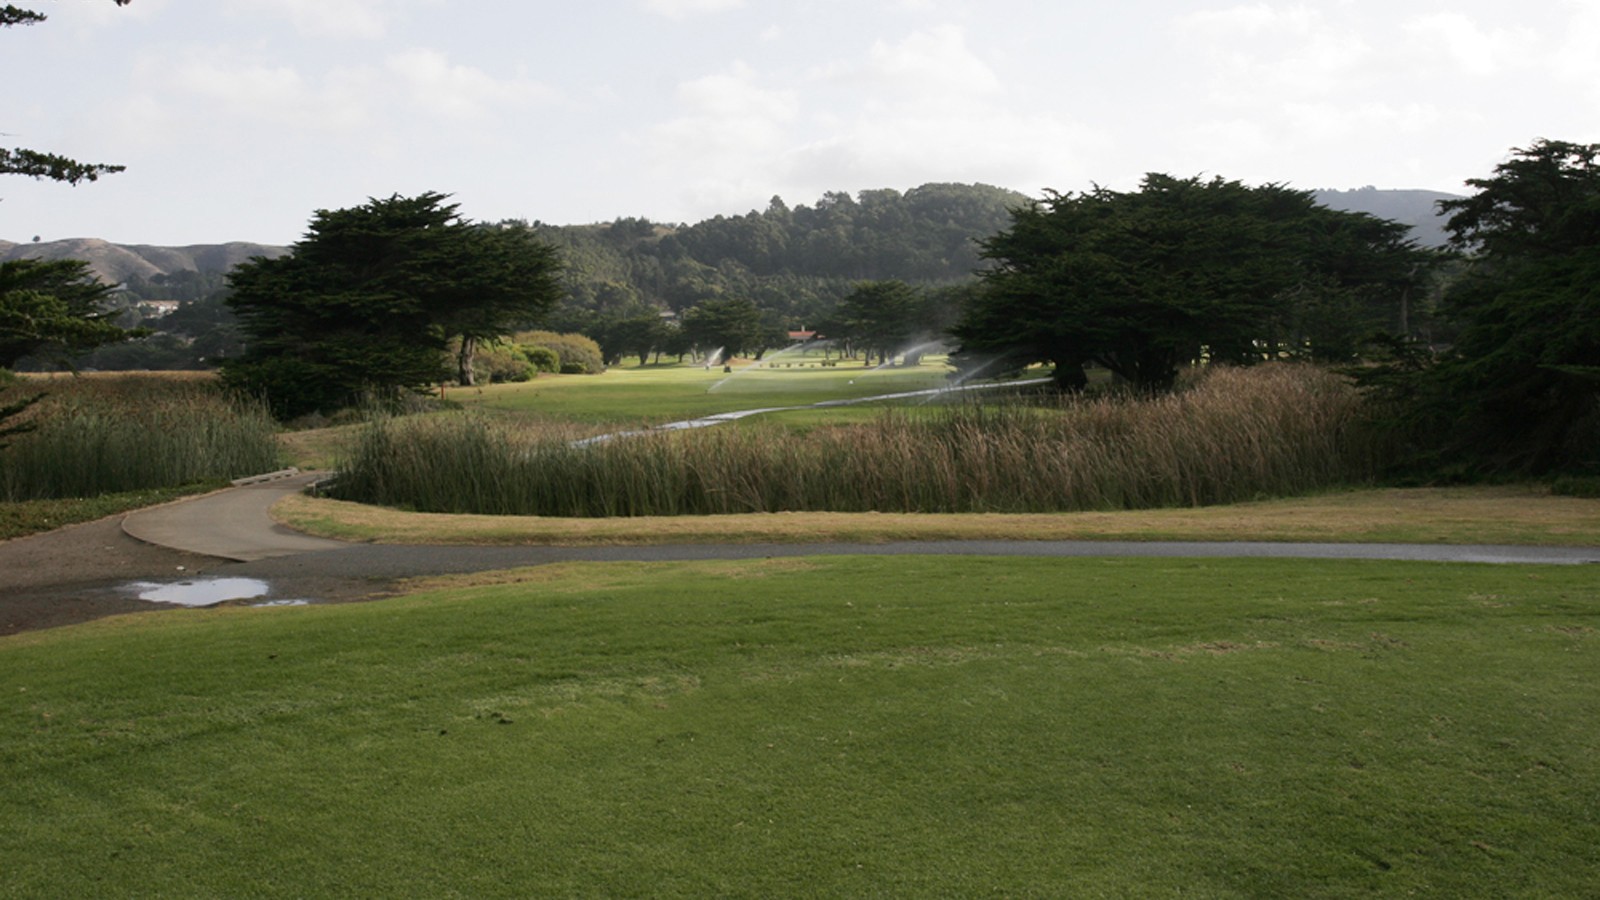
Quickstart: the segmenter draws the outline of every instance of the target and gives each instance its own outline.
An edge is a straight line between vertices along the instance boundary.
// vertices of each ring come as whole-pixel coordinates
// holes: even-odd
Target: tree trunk
[[[1051,375],[1054,387],[1062,392],[1075,393],[1083,391],[1087,386],[1088,382],[1087,375],[1082,364],[1070,364],[1057,362]]]
[[[463,336],[457,360],[458,366],[458,383],[463,386],[475,386],[475,378],[472,365],[475,353],[477,339],[471,336]]]

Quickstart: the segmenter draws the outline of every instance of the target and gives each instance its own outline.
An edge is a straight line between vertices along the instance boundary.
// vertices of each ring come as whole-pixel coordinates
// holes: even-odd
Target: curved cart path
[[[273,503],[322,477],[319,473],[305,473],[294,477],[227,490],[131,513],[122,521],[125,532],[146,542],[188,552],[261,565],[236,567],[241,571],[314,571],[328,574],[354,573],[383,578],[452,573],[574,560],[628,561],[755,558],[830,554],[923,555],[1241,557],[1410,560],[1452,562],[1567,564],[1600,563],[1600,547],[1554,547],[1412,544],[1166,541],[921,541],[874,544],[834,543],[774,544],[704,544],[596,547],[412,545],[354,544],[300,534],[275,522],[268,512]],[[266,561],[288,557],[293,560],[270,565]]]
[[[1447,545],[1247,542],[946,541],[875,544],[711,544],[595,547],[502,547],[354,544],[302,535],[275,523],[268,511],[273,502],[318,478],[315,473],[217,492],[93,523],[0,543],[0,635],[71,623],[113,614],[170,607],[137,599],[136,583],[171,583],[202,578],[250,578],[267,582],[267,592],[256,600],[334,602],[365,599],[390,593],[399,578],[464,573],[568,561],[648,561],[738,559],[837,554],[902,555],[982,555],[1047,557],[1243,557],[1410,560],[1452,562],[1566,564],[1600,563],[1600,547],[1451,546]]]
[[[282,498],[301,491],[327,474],[312,472],[245,485],[128,513],[121,524],[126,534],[150,544],[235,561],[249,561],[340,548],[348,544],[295,532],[273,521],[268,510]]]

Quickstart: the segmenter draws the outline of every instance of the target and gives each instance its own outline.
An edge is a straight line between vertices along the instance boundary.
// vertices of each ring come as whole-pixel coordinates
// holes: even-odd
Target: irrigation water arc
[[[1034,378],[1002,383],[970,384],[957,384],[943,387],[852,398],[844,398],[792,406],[769,407],[732,411],[661,424],[648,428],[607,433],[571,442],[574,447],[592,446],[623,438],[634,437],[658,432],[687,430],[708,427],[735,421],[760,414],[850,406],[883,401],[922,398],[931,399],[940,395],[1034,386],[1049,383],[1050,378]]]

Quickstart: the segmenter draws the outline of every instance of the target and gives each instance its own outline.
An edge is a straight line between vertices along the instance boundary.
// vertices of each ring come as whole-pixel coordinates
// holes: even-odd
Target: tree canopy
[[[911,349],[914,342],[934,337],[941,329],[930,320],[928,300],[908,283],[896,280],[862,282],[857,286],[822,325],[823,336],[847,341],[853,347],[865,351],[869,362],[875,354],[884,364],[897,352]]]
[[[687,310],[682,319],[682,330],[685,338],[693,345],[708,353],[721,350],[720,358],[726,360],[750,350],[757,350],[762,342],[763,328],[761,312],[750,299],[741,296],[710,299]]]
[[[1380,372],[1371,380],[1387,386],[1421,434],[1422,448],[1436,456],[1431,465],[1460,466],[1495,472],[1600,471],[1600,145],[1544,140],[1517,150],[1488,177],[1467,182],[1478,191],[1470,197],[1443,203],[1454,246],[1467,255],[1468,269],[1447,290],[1442,312],[1458,328],[1453,346],[1434,363],[1404,373]]]
[[[982,256],[995,264],[953,330],[964,356],[991,355],[1013,366],[1042,362],[1055,366],[1057,384],[1070,389],[1085,384],[1084,364],[1097,363],[1144,390],[1169,388],[1182,366],[1201,359],[1246,363],[1287,354],[1315,358],[1347,358],[1359,342],[1352,331],[1385,325],[1405,292],[1417,286],[1432,257],[1405,238],[1407,227],[1363,214],[1334,211],[1315,204],[1311,194],[1277,185],[1251,187],[1235,181],[1148,175],[1135,193],[1098,188],[1082,194],[1052,194],[1014,210],[1010,227],[984,242]]]
[[[451,377],[445,350],[452,339],[459,341],[457,369],[470,371],[473,345],[535,325],[560,297],[557,254],[525,225],[481,226],[462,219],[444,194],[429,192],[413,198],[394,196],[347,209],[315,212],[307,235],[280,259],[255,258],[231,272],[228,304],[237,315],[248,346],[243,356],[224,362],[224,377],[237,386],[265,395],[277,414],[287,416],[348,405],[369,394],[386,398],[406,389],[423,390]]]
[[[51,356],[64,361],[106,343],[119,341],[132,334],[113,323],[117,313],[105,303],[112,289],[98,280],[83,261],[19,259],[0,263],[0,369],[11,368],[23,357]]]

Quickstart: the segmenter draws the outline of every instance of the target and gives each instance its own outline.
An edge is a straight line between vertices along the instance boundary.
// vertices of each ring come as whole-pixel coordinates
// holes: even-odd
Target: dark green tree
[[[61,363],[98,346],[122,340],[136,334],[113,324],[118,312],[106,304],[112,289],[98,280],[84,261],[19,259],[0,263],[0,369],[11,368],[23,357],[47,357]]]
[[[625,315],[602,317],[591,326],[589,333],[601,347],[605,363],[610,366],[619,364],[625,356],[632,355],[639,357],[640,365],[646,364],[652,351],[656,349],[663,338],[663,331],[660,316],[651,309],[636,307]]]
[[[679,363],[692,351],[693,346],[690,340],[685,334],[680,324],[675,322],[661,324],[659,342],[655,349],[657,363],[663,354],[673,356]]]
[[[538,239],[527,225],[514,223],[467,228],[460,236],[461,242],[453,257],[455,286],[441,291],[436,309],[446,338],[458,338],[457,379],[462,385],[473,385],[473,355],[478,345],[540,324],[547,313],[557,305],[564,294],[558,276],[562,264],[556,249]]]
[[[862,282],[844,299],[829,318],[825,337],[847,340],[851,347],[865,352],[867,364],[871,363],[875,353],[880,362],[888,362],[892,354],[909,347],[915,339],[928,331],[925,314],[927,303],[917,290],[902,280]]]
[[[1431,464],[1494,473],[1600,472],[1600,145],[1543,140],[1517,150],[1488,177],[1467,182],[1478,191],[1468,198],[1442,203],[1454,246],[1467,255],[1468,269],[1446,291],[1442,313],[1458,330],[1452,347],[1431,365],[1392,368],[1368,379],[1381,384],[1420,435],[1420,446]]]
[[[279,259],[256,258],[231,272],[229,303],[246,337],[246,353],[223,364],[224,378],[235,386],[266,396],[276,414],[285,417],[350,405],[365,396],[392,398],[407,390],[423,390],[450,377],[445,349],[453,338],[467,344],[504,336],[536,322],[559,296],[556,255],[525,227],[478,227],[462,219],[445,195],[429,192],[413,198],[394,196],[348,209],[316,212],[306,236]],[[455,362],[470,367],[471,353],[465,352]]]
[[[707,352],[722,348],[724,360],[760,348],[763,328],[761,311],[747,298],[718,298],[704,301],[685,312],[681,325],[684,334],[691,344]]]
[[[982,273],[985,288],[967,306],[953,331],[965,356],[990,355],[1011,367],[1041,362],[1053,365],[1058,386],[1075,389],[1085,384],[1084,364],[1097,363],[1144,391],[1170,388],[1181,367],[1202,360],[1248,363],[1288,354],[1305,356],[1314,339],[1290,313],[1296,298],[1337,296],[1366,304],[1398,306],[1398,296],[1427,266],[1430,256],[1405,239],[1406,226],[1317,206],[1310,194],[1276,185],[1253,187],[1222,179],[1181,179],[1151,173],[1132,194],[1099,188],[1080,195],[1051,195],[1013,210],[1011,227],[983,243],[983,256],[995,265]]]

